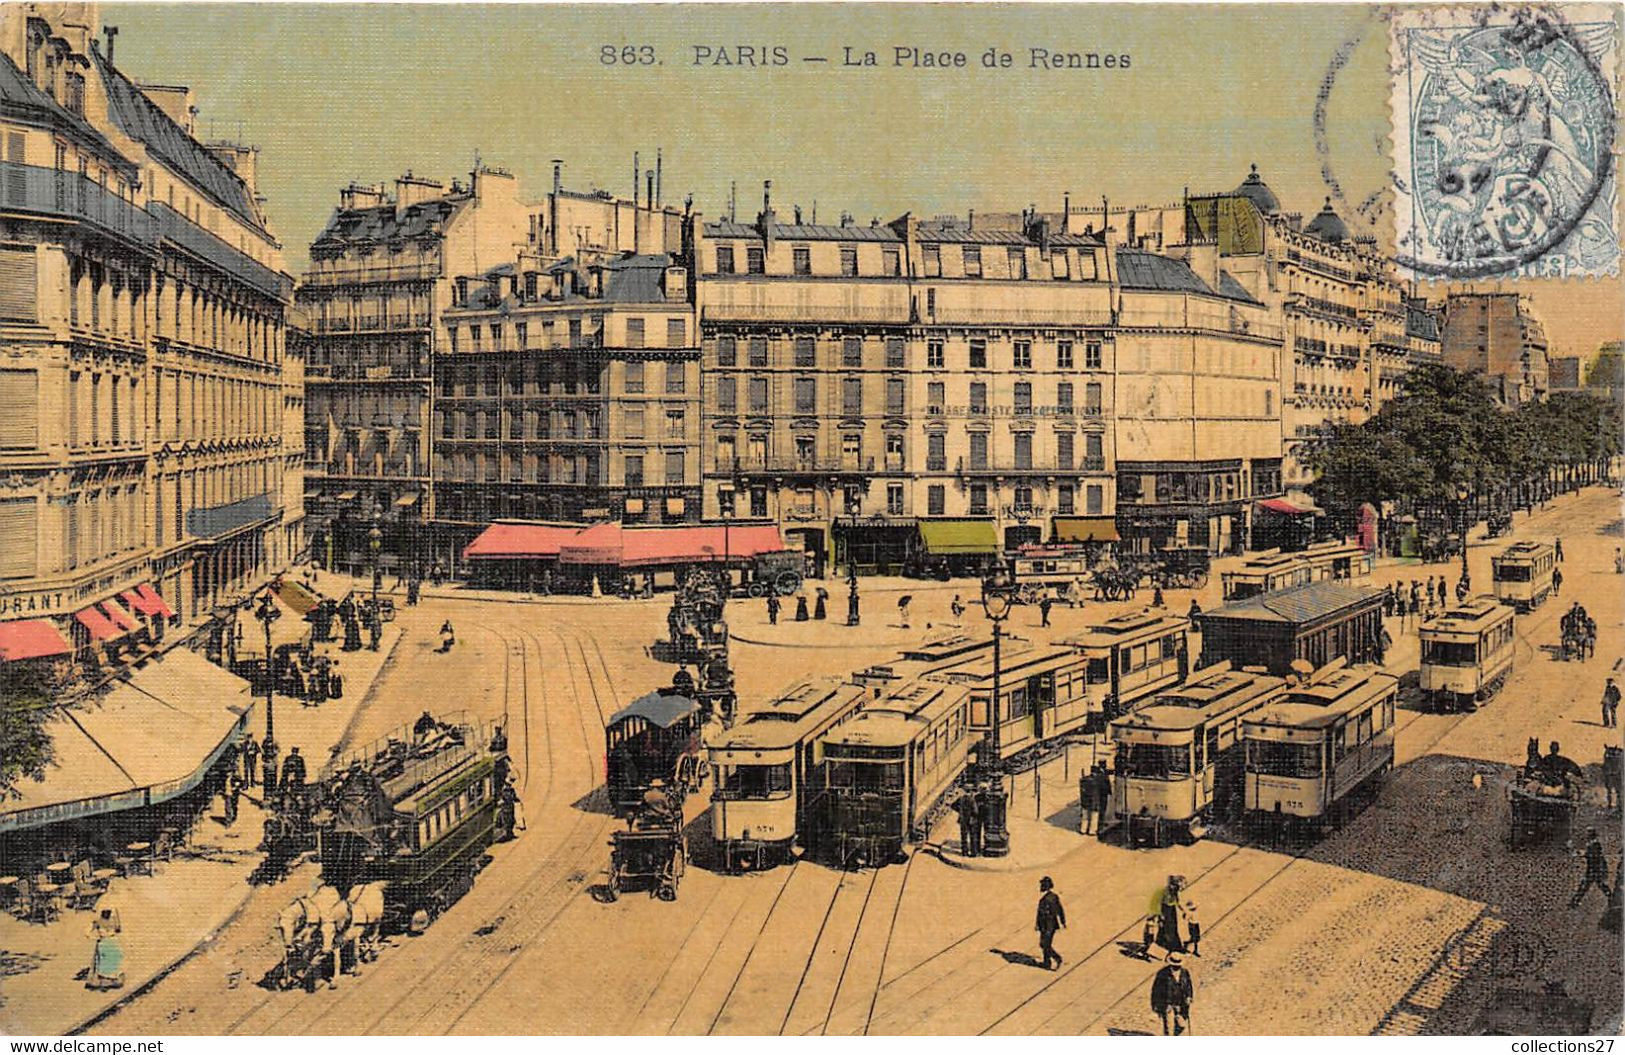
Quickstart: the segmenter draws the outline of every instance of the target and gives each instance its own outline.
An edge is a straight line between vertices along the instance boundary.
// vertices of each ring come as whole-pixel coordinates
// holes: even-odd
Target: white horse
[[[350,913],[350,925],[342,943],[347,946],[353,944],[355,948],[354,973],[359,973],[361,963],[375,960],[383,924],[385,908],[385,884],[381,881],[352,885],[346,902]]]
[[[327,960],[330,964],[327,976],[328,988],[335,988],[342,960],[341,952],[351,925],[351,912],[349,904],[341,898],[334,887],[316,884],[311,894],[297,898],[280,912],[277,927],[284,947],[283,978],[290,981],[296,957],[313,968],[319,960]]]

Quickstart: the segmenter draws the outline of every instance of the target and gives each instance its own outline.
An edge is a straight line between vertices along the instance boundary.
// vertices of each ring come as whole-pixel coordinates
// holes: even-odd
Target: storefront
[[[859,574],[900,575],[909,563],[917,538],[918,521],[914,518],[877,515],[870,517],[842,517],[835,521],[833,532],[838,566],[844,569],[855,565]]]
[[[991,520],[969,519],[921,520],[918,525],[918,547],[910,572],[925,577],[943,578],[979,574],[990,561],[997,560],[1000,552],[997,525]]]
[[[1254,549],[1278,548],[1284,552],[1302,551],[1314,541],[1316,531],[1315,518],[1323,512],[1311,503],[1282,497],[1261,499],[1255,503]]]
[[[498,521],[485,530],[462,551],[470,582],[476,585],[550,593],[557,575],[560,549],[583,531],[582,526]]]

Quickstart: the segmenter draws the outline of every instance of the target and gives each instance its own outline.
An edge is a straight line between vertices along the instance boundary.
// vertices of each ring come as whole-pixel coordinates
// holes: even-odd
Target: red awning
[[[535,524],[496,523],[490,526],[463,550],[464,558],[533,558],[558,557],[562,546],[577,537],[582,529],[576,527]]]
[[[1270,498],[1258,500],[1257,505],[1270,511],[1290,515],[1308,515],[1322,512],[1319,508],[1312,505],[1301,505],[1283,498]]]
[[[560,546],[559,557],[561,563],[576,564],[621,564],[623,527],[617,522],[606,522],[588,527]]]
[[[9,661],[44,657],[71,653],[72,647],[52,622],[37,619],[0,622],[0,660]]]
[[[102,609],[92,606],[75,613],[75,619],[88,630],[93,641],[112,640],[122,636],[125,632],[108,617]]]
[[[109,599],[100,603],[102,607],[116,626],[125,631],[139,630],[141,625],[138,620],[116,600]]]
[[[142,583],[138,587],[123,592],[120,596],[131,608],[143,615],[156,618],[172,618],[175,613],[150,583]]]
[[[560,562],[574,564],[613,564],[626,567],[678,564],[750,558],[763,553],[784,551],[785,547],[776,526],[756,524],[725,527],[717,524],[624,528],[617,523],[592,526],[561,548]]]

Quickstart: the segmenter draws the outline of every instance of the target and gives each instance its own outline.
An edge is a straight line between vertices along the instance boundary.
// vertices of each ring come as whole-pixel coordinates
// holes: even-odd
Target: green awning
[[[1072,517],[1056,516],[1053,522],[1054,542],[1114,542],[1119,540],[1115,519],[1111,517]]]
[[[995,555],[999,549],[996,525],[991,521],[921,521],[918,525],[919,533],[928,552],[934,556],[975,555]]]

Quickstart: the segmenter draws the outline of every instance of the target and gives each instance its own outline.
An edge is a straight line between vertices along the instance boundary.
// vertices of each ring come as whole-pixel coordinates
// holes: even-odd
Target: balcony
[[[214,235],[197,226],[163,203],[152,202],[149,209],[157,221],[158,235],[268,297],[286,301],[291,295],[291,279],[261,264]]]
[[[1013,464],[997,463],[967,464],[964,458],[959,459],[954,474],[961,477],[976,476],[1042,477],[1105,472],[1105,458],[1079,458],[1074,466],[1040,465],[1017,466]]]
[[[186,527],[189,534],[198,538],[214,540],[255,524],[268,520],[275,515],[269,493],[264,493],[223,505],[189,510],[186,516]]]
[[[118,197],[96,183],[69,171],[44,168],[11,162],[0,162],[0,200],[7,211],[20,211],[68,217],[88,223],[106,232],[151,248],[156,244],[157,233],[152,215],[135,204]]]
[[[426,330],[432,325],[428,313],[402,313],[387,315],[372,315],[353,318],[348,317],[312,320],[312,333],[323,334],[373,333],[399,331]]]
[[[1287,299],[1287,307],[1317,312],[1350,322],[1357,321],[1359,312],[1356,308],[1300,293],[1293,293]]]
[[[425,263],[375,267],[349,267],[337,261],[335,268],[306,272],[301,279],[302,287],[327,288],[341,286],[404,282],[432,281],[440,276],[439,263]]]

